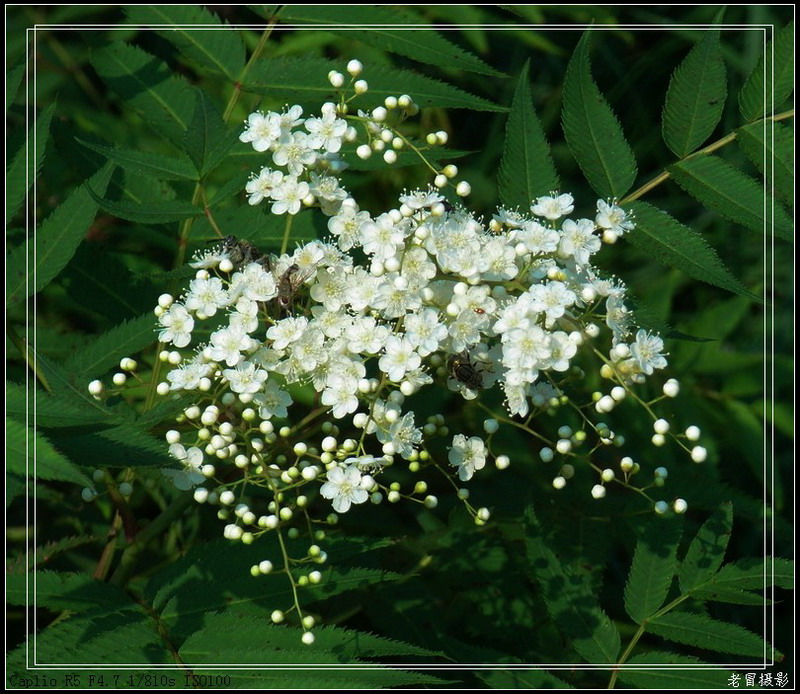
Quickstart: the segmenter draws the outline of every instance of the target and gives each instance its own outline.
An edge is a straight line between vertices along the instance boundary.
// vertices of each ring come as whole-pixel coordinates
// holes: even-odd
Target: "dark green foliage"
[[[506,135],[500,168],[498,184],[501,203],[510,208],[520,207],[524,212],[537,197],[558,189],[559,183],[541,125],[534,110],[529,83],[530,78],[529,73],[530,63],[526,62],[519,76],[506,128]]]
[[[720,48],[719,31],[706,31],[701,39],[673,74],[666,96],[662,122],[664,140],[677,157],[685,157],[703,144],[712,133],[722,117],[727,91],[725,68]]]
[[[601,197],[621,197],[629,190],[636,178],[636,161],[618,120],[592,78],[589,57],[590,32],[586,32],[579,41],[566,72],[564,84],[562,122],[565,136],[570,149],[593,190]]]

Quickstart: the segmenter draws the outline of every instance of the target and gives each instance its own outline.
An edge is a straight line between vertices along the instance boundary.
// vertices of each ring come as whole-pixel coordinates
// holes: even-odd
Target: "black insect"
[[[278,306],[280,311],[286,314],[290,314],[292,310],[298,290],[313,273],[315,268],[312,267],[302,274],[298,265],[294,263],[285,270],[278,280],[277,285],[278,294],[275,300]]]
[[[455,380],[461,383],[471,390],[477,390],[483,388],[483,377],[476,364],[471,361],[468,351],[464,350],[459,354],[452,356],[448,361],[448,367],[451,377]]]
[[[255,262],[260,264],[267,271],[271,271],[271,259],[269,255],[261,252],[256,246],[245,240],[229,235],[222,239],[221,250],[227,254],[235,270],[245,267],[249,264]]]

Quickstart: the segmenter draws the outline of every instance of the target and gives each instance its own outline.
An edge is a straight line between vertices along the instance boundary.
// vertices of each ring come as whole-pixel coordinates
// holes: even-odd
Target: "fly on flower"
[[[270,256],[261,252],[256,246],[245,240],[229,235],[222,239],[221,249],[223,253],[226,253],[235,270],[240,269],[253,262],[259,263],[265,270],[270,271],[272,266]]]

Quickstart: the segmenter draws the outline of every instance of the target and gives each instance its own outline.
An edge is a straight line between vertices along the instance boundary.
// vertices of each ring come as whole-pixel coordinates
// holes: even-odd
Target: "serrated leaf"
[[[190,636],[181,647],[182,655],[189,656],[193,662],[203,662],[219,648],[246,650],[253,645],[253,634],[258,634],[258,646],[262,651],[293,650],[298,647],[298,634],[296,630],[272,624],[265,624],[262,616],[244,614],[227,610],[209,615],[202,628]],[[327,625],[315,629],[314,652],[335,653],[344,662],[360,659],[402,655],[429,656],[437,655],[434,651],[372,634]]]
[[[91,486],[91,480],[58,451],[47,438],[40,433],[15,420],[6,420],[6,459],[7,469],[13,473],[23,477],[29,476],[38,479],[70,482],[85,486]]]
[[[265,620],[274,608],[282,609],[292,602],[292,589],[285,575],[275,574],[253,578],[250,574],[250,567],[263,559],[264,548],[237,546],[225,542],[215,541],[192,549],[183,557],[150,578],[144,590],[145,597],[175,634],[187,637],[203,625],[208,614],[227,608],[232,602],[251,613],[263,606]],[[398,577],[393,573],[345,566],[340,564],[326,572],[320,584],[303,588],[302,601],[306,604]],[[193,601],[187,602],[183,596],[193,594]]]
[[[64,272],[63,276],[64,284],[68,289],[69,298],[81,307],[95,311],[111,323],[133,318],[153,308],[154,298],[162,287],[156,287],[136,276],[121,259],[110,253],[103,245],[89,243],[80,245]],[[71,350],[61,361],[74,354],[76,350]],[[43,344],[41,329],[39,335],[39,345]],[[63,339],[58,344],[67,346]]]
[[[695,150],[708,139],[721,119],[727,93],[726,73],[721,51],[718,31],[705,31],[702,38],[693,48],[673,73],[666,96],[662,117],[662,131],[665,143],[678,157],[684,157]]]
[[[678,269],[691,277],[722,288],[748,298],[758,300],[758,298],[746,289],[729,271],[719,258],[714,249],[710,247],[699,233],[684,225],[664,211],[642,201],[636,201],[626,205],[635,215],[636,227],[624,236],[635,246],[662,264]]]
[[[177,76],[162,62],[134,45],[117,41],[92,52],[90,61],[95,70],[108,86],[124,100],[127,105],[141,115],[158,134],[174,142],[179,142],[190,123],[194,107],[194,93],[188,82]]]
[[[242,650],[222,648],[213,663],[232,663],[253,664],[254,668],[237,668],[230,671],[230,688],[249,690],[312,690],[321,688],[320,670],[324,670],[324,688],[329,689],[375,689],[379,688],[446,685],[451,681],[429,674],[396,667],[380,667],[358,668],[359,661],[353,661],[354,668],[343,668],[340,660],[335,654],[319,652],[300,646],[301,630],[294,629],[297,646],[292,650],[263,652],[255,646]],[[219,676],[219,667],[205,667],[199,664],[191,668],[196,675]],[[287,665],[295,667],[269,667],[276,665]],[[258,668],[262,664],[268,667]]]
[[[705,522],[693,539],[682,562],[678,575],[681,592],[686,593],[711,578],[721,566],[732,530],[733,516],[733,511],[731,502],[726,502]]]
[[[117,611],[122,608],[134,607],[134,604],[126,593],[118,587],[92,578],[89,574],[46,571],[39,571],[34,574],[7,574],[7,601],[14,605],[35,605],[40,608],[78,612],[90,609],[101,611]]]
[[[529,81],[529,70],[530,60],[525,63],[518,79],[506,128],[506,134],[498,178],[499,194],[504,207],[527,209],[536,197],[559,189],[559,181],[550,154],[549,147],[534,109]]]
[[[74,461],[85,467],[157,467],[172,466],[177,462],[167,455],[167,448],[161,441],[131,424],[121,424],[96,433],[70,436],[59,432],[52,435],[59,448],[67,454]]]
[[[6,173],[6,224],[10,222],[24,201],[28,191],[38,176],[44,157],[46,145],[49,138],[50,125],[56,104],[52,103],[39,114],[34,127],[30,130],[26,139],[11,160]]]
[[[633,656],[627,662],[636,668],[622,668],[619,672],[619,679],[629,685],[646,690],[667,689],[671,690],[700,689],[723,689],[728,687],[730,671],[722,669],[714,670],[712,666],[693,657],[658,651],[651,651]],[[646,667],[655,666],[652,670]]]
[[[242,86],[244,91],[267,95],[277,102],[295,100],[318,104],[333,97],[334,91],[325,77],[330,70],[341,69],[341,65],[337,62],[314,57],[279,57],[259,60],[253,64]],[[407,70],[375,66],[369,70],[369,91],[352,102],[354,108],[364,108],[382,104],[386,97],[406,93],[420,106],[434,106],[471,109],[481,111],[506,111],[507,109],[438,80],[426,77]]]
[[[89,192],[90,188],[104,192],[110,178],[113,167],[109,163],[70,194],[65,200],[49,217],[39,224],[35,234],[35,243],[27,242],[13,250],[7,260],[7,304],[12,304],[42,289],[62,270],[72,257],[94,219],[98,209]],[[30,267],[30,275],[25,271]]]
[[[124,169],[139,174],[166,180],[184,180],[195,181],[199,179],[198,172],[189,160],[165,155],[118,148],[112,148],[75,138],[80,144],[104,156],[110,161]]]
[[[188,407],[196,402],[197,396],[191,393],[182,394],[172,393],[170,395],[162,399],[154,406],[136,418],[135,423],[138,428],[143,429],[149,429],[157,426],[170,419],[172,419]]]
[[[620,648],[620,636],[618,630],[600,607],[593,587],[586,577],[570,574],[543,539],[543,530],[530,507],[526,513],[528,528],[526,544],[528,560],[541,589],[548,612],[559,627],[572,640],[572,647],[590,663],[616,663]]]
[[[738,143],[748,158],[766,178],[767,182],[772,184],[774,192],[785,202],[792,207],[794,200],[794,134],[792,128],[782,123],[761,122],[744,126],[736,131]]]
[[[285,21],[323,25],[327,31],[370,45],[380,50],[399,54],[422,63],[450,69],[459,69],[496,77],[504,77],[505,75],[486,64],[483,60],[453,44],[428,26],[422,18],[410,12],[393,7],[366,5],[287,5],[281,7],[276,16]],[[413,29],[393,29],[391,25],[411,25]],[[372,73],[372,65],[365,76],[370,80]]]
[[[111,366],[119,362],[122,357],[131,355],[156,342],[156,321],[152,313],[149,313],[124,322],[99,336],[95,337],[90,347],[75,355],[65,363],[64,368],[68,371],[76,374],[80,377],[98,377]]]
[[[102,195],[90,188],[89,193],[94,201],[105,211],[118,218],[145,224],[155,224],[181,221],[190,217],[202,214],[202,209],[192,203],[180,200],[155,201],[144,204],[140,204],[103,199]]]
[[[765,53],[760,58],[756,66],[747,79],[739,95],[739,104],[742,115],[749,121],[757,120],[766,114],[770,114],[773,104],[777,107],[787,100],[793,89],[794,39],[793,28],[795,22],[791,22],[766,45]],[[775,72],[771,72],[774,64]]]
[[[705,155],[690,158],[670,167],[669,172],[680,186],[702,204],[726,218],[756,232],[769,234],[771,230],[765,223],[764,213],[765,197],[763,187],[753,179],[716,156]],[[790,242],[793,238],[793,223],[779,205],[775,205],[774,231],[776,236]]]
[[[81,615],[62,620],[43,630],[36,637],[36,657],[38,666],[59,665],[79,665],[96,664],[100,666],[111,664],[120,665],[174,664],[174,659],[156,630],[150,617],[143,614],[137,609],[128,609],[115,614],[95,614],[90,611]]]
[[[673,611],[649,621],[646,626],[647,631],[669,640],[711,651],[763,658],[768,656],[769,648],[762,638],[738,625],[712,619],[705,615]]]
[[[773,578],[777,587],[789,589],[793,588],[794,572],[793,562],[787,559],[766,557],[762,559],[750,558],[741,559],[733,563],[726,564],[703,588],[712,589],[718,586],[722,588],[754,590],[762,590],[770,586]]]
[[[238,79],[245,65],[245,47],[239,32],[220,20],[218,16],[202,6],[180,5],[137,5],[124,7],[129,23],[149,25],[175,25],[174,28],[160,28],[156,32],[174,44],[186,58],[198,66],[225,77],[233,83]],[[196,24],[216,27],[212,29],[192,29],[190,25]]]
[[[677,565],[676,551],[681,536],[682,526],[674,519],[655,518],[645,529],[644,533],[637,543],[624,594],[625,607],[628,614],[636,623],[642,624],[662,606],[667,596]]]
[[[731,604],[763,606],[773,603],[762,595],[744,590],[715,585],[713,582],[692,590],[692,597],[700,600],[718,602]]]
[[[19,90],[20,85],[25,72],[26,65],[24,62],[11,70],[8,74],[6,80],[6,111],[7,113]]]
[[[234,146],[238,141],[238,133],[232,130],[228,131],[225,126],[221,113],[212,100],[206,96],[204,92],[198,89],[193,118],[184,138],[183,147],[199,171],[204,175],[214,168]]]
[[[622,197],[631,187],[636,177],[636,161],[615,115],[592,79],[589,58],[589,32],[586,32],[579,42],[567,68],[563,92],[562,124],[567,143],[574,157],[594,191],[602,198]]]
[[[25,387],[15,383],[6,383],[6,403],[7,415],[24,422],[27,414],[35,409],[37,426],[44,428],[66,428],[111,426],[111,413],[95,402],[95,408],[80,400],[34,390],[27,399]]]

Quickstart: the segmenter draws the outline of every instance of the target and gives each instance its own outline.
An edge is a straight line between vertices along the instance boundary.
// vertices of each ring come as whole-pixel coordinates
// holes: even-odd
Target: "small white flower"
[[[282,182],[284,176],[283,172],[270,170],[266,167],[261,170],[258,176],[253,176],[247,183],[245,189],[249,196],[248,201],[249,205],[256,205],[266,198],[270,197],[273,190]]]
[[[568,218],[562,225],[562,235],[558,250],[563,257],[574,257],[576,264],[580,266],[588,265],[590,256],[600,250],[602,243],[599,237],[594,235],[594,224],[591,220],[580,219],[576,222]]]
[[[186,297],[185,302],[186,308],[190,311],[199,312],[209,317],[213,316],[218,309],[228,305],[229,301],[229,297],[227,292],[224,288],[221,279],[214,277],[206,279],[196,279],[191,281],[189,287],[189,293]]]
[[[339,152],[344,134],[348,126],[345,120],[337,118],[335,104],[327,103],[322,106],[322,118],[307,118],[304,125],[310,134],[309,145],[316,149],[322,149],[332,153]]]
[[[572,195],[568,194],[562,194],[560,195],[539,197],[535,203],[531,207],[532,214],[554,221],[572,212],[574,208],[574,200]]]
[[[242,358],[241,353],[252,350],[256,345],[255,341],[249,336],[241,325],[234,324],[226,328],[221,329],[212,333],[208,349],[208,353],[211,359],[217,362],[224,362],[229,366],[235,366]]]
[[[344,513],[348,511],[352,504],[360,504],[365,502],[369,495],[367,491],[361,487],[362,475],[357,466],[352,465],[344,469],[338,466],[329,470],[327,474],[328,481],[320,487],[320,494],[325,498],[331,500],[334,510],[339,513]]]
[[[195,447],[185,448],[182,444],[176,443],[169,446],[169,453],[183,464],[183,470],[161,469],[162,474],[170,478],[177,489],[184,491],[188,490],[205,481],[205,478],[200,471],[203,461],[203,453],[199,448]]]
[[[253,401],[258,407],[259,418],[266,420],[275,417],[286,417],[288,413],[287,407],[292,404],[292,397],[285,391],[279,387],[276,381],[269,379],[262,391],[255,394]]]
[[[246,128],[239,138],[242,142],[251,143],[254,149],[259,152],[263,152],[267,150],[272,146],[273,142],[279,138],[281,134],[281,123],[279,115],[271,112],[266,115],[260,112],[255,112],[250,114],[246,122]]]
[[[667,365],[667,359],[660,353],[663,349],[663,342],[657,335],[651,335],[642,328],[637,332],[635,342],[630,345],[630,353],[640,370],[647,375],[651,375],[655,369],[665,368]]]
[[[185,347],[191,342],[191,333],[194,327],[194,320],[187,310],[185,306],[177,303],[173,303],[168,310],[163,313],[159,318],[159,323],[165,328],[159,332],[159,341],[171,343],[178,347]]]
[[[247,361],[242,361],[233,368],[224,370],[221,375],[229,382],[231,391],[238,393],[256,393],[262,389],[264,383],[268,377],[268,372],[257,368],[255,364]]]
[[[449,452],[448,457],[450,464],[458,468],[459,479],[466,481],[472,478],[476,470],[482,469],[486,463],[486,448],[482,439],[474,436],[467,439],[463,434],[459,434],[453,437],[452,447]]]
[[[421,361],[420,355],[414,351],[414,346],[408,339],[398,337],[393,335],[387,338],[385,345],[385,354],[379,359],[378,366],[385,373],[391,381],[400,382],[406,372],[419,368]]]
[[[600,228],[611,231],[617,236],[621,236],[626,232],[634,228],[634,223],[627,218],[627,214],[623,209],[616,205],[602,200],[597,200],[597,214],[595,220],[596,225]]]
[[[300,181],[294,176],[288,176],[283,178],[280,184],[271,191],[271,198],[273,201],[271,212],[276,215],[281,215],[287,213],[291,215],[296,215],[300,210],[303,200],[309,193],[309,185],[304,181]]]

